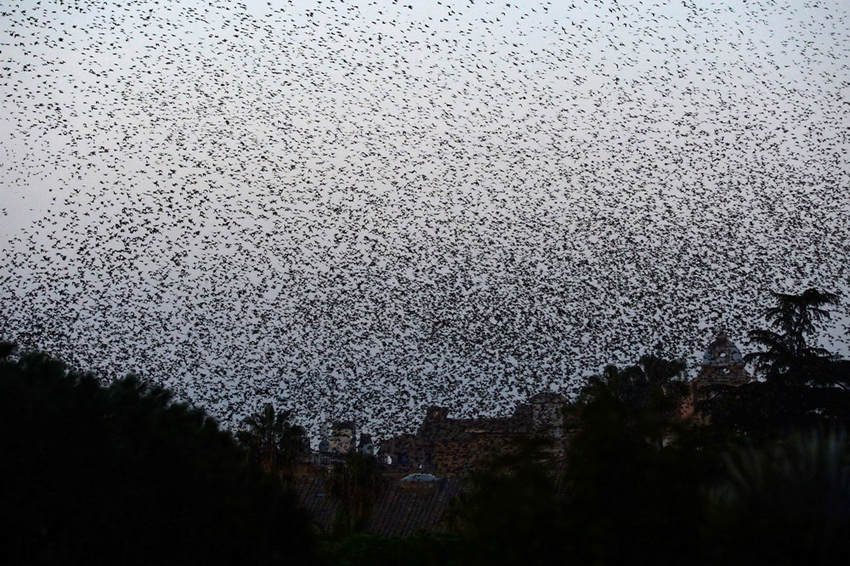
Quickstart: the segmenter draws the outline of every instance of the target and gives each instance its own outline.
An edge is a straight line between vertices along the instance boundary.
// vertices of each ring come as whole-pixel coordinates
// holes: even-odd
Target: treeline
[[[407,538],[376,537],[363,532],[381,479],[375,460],[357,453],[331,471],[327,492],[340,502],[340,514],[332,534],[317,533],[297,506],[291,491],[293,465],[307,448],[303,429],[270,406],[251,418],[237,440],[202,412],[174,401],[166,390],[130,377],[105,387],[40,353],[12,357],[8,344],[0,353],[0,400],[3,418],[0,477],[5,563],[238,564],[452,565],[617,564],[850,564],[850,446],[846,432],[850,419],[850,374],[848,362],[812,345],[817,322],[827,318],[837,296],[811,289],[799,295],[774,294],[775,304],[765,311],[767,327],[749,333],[758,350],[746,358],[756,366],[759,380],[741,386],[719,386],[695,404],[699,419],[681,419],[681,399],[689,393],[681,362],[647,354],[631,367],[609,367],[588,382],[563,417],[576,426],[563,463],[545,438],[529,438],[467,478],[467,488],[453,505],[441,534],[423,533]]]
[[[252,461],[233,437],[203,412],[174,401],[169,391],[131,376],[104,387],[92,376],[70,371],[62,362],[35,352],[12,359],[12,344],[1,344],[0,349],[0,455],[1,563],[22,565],[115,564],[129,565],[308,564],[316,560],[309,518],[297,508],[294,496]]]
[[[710,395],[696,397],[697,419],[682,419],[681,401],[692,392],[681,378],[685,363],[648,354],[628,368],[609,367],[587,383],[577,401],[566,410],[565,419],[580,424],[568,446],[566,464],[555,461],[549,440],[530,438],[469,477],[467,490],[455,503],[446,534],[392,540],[362,535],[345,538],[335,546],[337,564],[499,565],[610,564],[774,564],[850,564],[850,442],[845,431],[850,423],[850,375],[847,362],[812,344],[816,323],[829,317],[828,306],[837,302],[837,296],[812,289],[798,295],[774,293],[775,304],[764,311],[768,328],[750,331],[751,342],[759,349],[744,358],[756,367],[758,379],[744,385],[713,385]]]

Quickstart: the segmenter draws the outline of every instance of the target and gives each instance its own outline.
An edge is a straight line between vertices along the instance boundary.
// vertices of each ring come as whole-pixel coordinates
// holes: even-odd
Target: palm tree
[[[238,434],[239,439],[248,446],[254,458],[267,473],[276,468],[277,460],[277,442],[282,431],[282,422],[271,403],[267,403],[260,412],[251,415],[243,421],[247,428]]]
[[[344,462],[335,464],[328,479],[328,489],[331,494],[340,504],[336,519],[336,529],[339,534],[347,535],[365,528],[380,487],[381,477],[375,457],[364,453],[356,452],[347,456]]]
[[[271,403],[266,403],[261,411],[250,416],[245,419],[246,430],[241,431],[238,435],[239,440],[248,446],[254,458],[267,473],[275,471],[283,472],[286,477],[305,449],[306,435],[303,427],[291,423],[290,419],[292,414],[291,410],[276,411]]]
[[[287,418],[284,423],[282,432],[277,445],[278,453],[278,461],[280,469],[281,478],[286,485],[290,484],[293,479],[293,475],[295,466],[303,455],[309,452],[309,441],[306,431],[303,426],[292,424]],[[285,412],[288,416],[289,411]]]

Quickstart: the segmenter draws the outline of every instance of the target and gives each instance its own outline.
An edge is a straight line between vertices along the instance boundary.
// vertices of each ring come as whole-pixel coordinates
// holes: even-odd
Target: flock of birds
[[[793,292],[813,286],[846,294],[824,339],[836,350],[847,352],[850,269],[850,6],[845,2],[586,0],[555,2],[522,0],[318,0],[307,2],[16,0],[0,5],[0,337],[46,350],[107,377],[133,371],[172,387],[179,395],[233,426],[268,400],[291,407],[314,434],[329,419],[352,419],[379,438],[417,425],[429,403],[448,406],[455,415],[508,413],[518,401],[547,388],[569,393],[606,363],[626,364],[655,349],[695,362],[718,328],[724,327],[746,351],[745,331],[758,326],[771,289]]]

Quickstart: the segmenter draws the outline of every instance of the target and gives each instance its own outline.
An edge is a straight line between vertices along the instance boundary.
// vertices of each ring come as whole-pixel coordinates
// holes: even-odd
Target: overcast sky
[[[811,285],[846,292],[850,201],[850,4],[843,2],[489,2],[337,1],[313,2],[3,2],[0,23],[0,251],[8,261],[0,277],[0,331],[6,336],[64,355],[82,367],[121,372],[131,368],[173,387],[184,397],[233,422],[268,398],[291,404],[313,429],[330,417],[355,418],[372,431],[411,427],[427,403],[447,404],[456,412],[506,412],[516,401],[544,388],[569,391],[606,362],[626,363],[656,346],[694,362],[715,331],[724,326],[745,350],[745,331],[756,326],[770,290],[800,291]],[[846,353],[846,296],[826,344]]]

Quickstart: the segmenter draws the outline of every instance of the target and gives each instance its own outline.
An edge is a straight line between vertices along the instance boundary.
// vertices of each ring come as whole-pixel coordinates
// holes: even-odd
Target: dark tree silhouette
[[[590,380],[575,406],[567,408],[581,420],[579,430],[568,443],[566,468],[560,467],[541,439],[529,439],[470,477],[470,488],[454,506],[454,524],[463,541],[463,564],[679,564],[698,557],[700,500],[699,486],[710,467],[702,465],[709,452],[703,450],[700,456],[680,433],[676,445],[664,447],[664,440],[675,428],[676,406],[685,389],[679,378],[684,366],[681,361],[645,356],[636,364],[627,368],[607,367],[602,375]]]
[[[775,304],[763,312],[770,328],[753,330],[749,334],[752,341],[761,346],[762,350],[745,355],[745,360],[754,364],[764,380],[721,390],[702,408],[711,415],[715,428],[724,428],[730,432],[764,440],[785,437],[794,430],[815,426],[829,421],[847,423],[850,418],[850,373],[847,362],[837,359],[826,350],[811,344],[811,339],[816,330],[816,323],[830,318],[830,311],[825,307],[838,303],[836,294],[810,289],[798,295],[773,293]]]
[[[25,354],[16,359],[8,358],[9,347],[4,347],[5,359],[0,362],[0,508],[4,509],[0,523],[3,534],[0,559],[5,564],[250,564],[310,563],[312,559],[310,525],[289,492],[248,462],[241,447],[204,412],[174,401],[168,390],[131,376],[103,387],[94,376],[71,371],[63,363],[44,354]]]
[[[685,387],[678,378],[684,367],[683,362],[646,356],[636,365],[621,370],[609,365],[602,376],[591,380],[582,393],[576,409],[581,418],[580,429],[569,445],[567,456],[565,502],[566,526],[563,533],[571,539],[569,564],[682,564],[695,557],[698,545],[699,485],[708,467],[703,466],[703,457],[682,437],[688,432],[676,425],[676,407]],[[675,437],[679,439],[671,445],[664,440]]]
[[[612,365],[606,367],[602,375],[591,378],[581,393],[580,404],[585,407],[593,407],[597,404],[608,406],[618,406],[623,410],[624,424],[660,448],[664,440],[670,433],[680,400],[686,393],[686,383],[679,379],[686,365],[680,360],[668,360],[650,355],[641,356],[637,364],[622,369]]]
[[[762,351],[747,354],[744,359],[749,362],[755,362],[757,370],[763,373],[767,379],[781,384],[800,383],[812,373],[806,370],[831,357],[830,353],[824,349],[809,345],[808,339],[816,330],[815,323],[830,318],[830,312],[824,307],[838,303],[838,295],[813,289],[809,289],[799,295],[772,292],[776,304],[765,310],[763,315],[772,328],[752,330],[748,335],[753,342],[763,347]]]
[[[821,429],[805,433],[795,432],[788,438],[764,447],[747,446],[733,450],[726,456],[724,479],[710,491],[707,510],[709,539],[705,541],[705,562],[712,563],[790,565],[794,564],[837,565],[850,563],[850,450],[845,432]]]
[[[274,406],[269,403],[264,405],[263,410],[246,418],[244,422],[247,428],[237,434],[238,439],[247,447],[254,461],[258,463],[266,473],[279,472],[285,480],[291,479],[292,470],[297,461],[308,449],[308,442],[304,428],[291,422],[292,410],[275,411]]]
[[[345,536],[365,529],[368,523],[374,503],[381,485],[382,478],[378,466],[376,458],[371,455],[359,452],[355,452],[346,456],[345,461],[335,463],[328,478],[328,491],[340,503],[334,527],[335,534]]]
[[[463,549],[469,546],[463,540],[456,536],[448,534],[427,533],[423,532],[404,537],[385,537],[364,533],[358,533],[343,539],[329,540],[325,541],[323,556],[326,564],[346,566],[469,566],[469,561],[464,559]]]
[[[16,347],[15,344],[8,342],[0,342],[0,361],[4,360],[13,353]]]
[[[548,441],[541,438],[530,438],[516,442],[512,449],[490,460],[485,467],[472,473],[468,480],[469,488],[453,505],[450,511],[450,521],[455,531],[463,537],[462,563],[475,565],[548,564],[565,559],[566,541],[563,509],[556,490],[557,470],[552,461]]]

